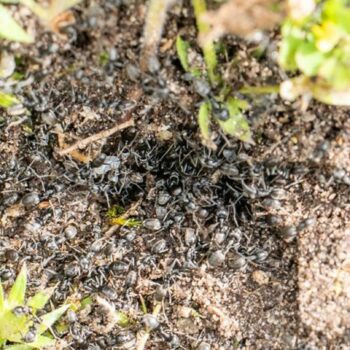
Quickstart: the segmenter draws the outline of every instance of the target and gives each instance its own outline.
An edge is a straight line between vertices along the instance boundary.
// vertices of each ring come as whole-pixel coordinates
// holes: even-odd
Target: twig
[[[101,139],[107,138],[116,132],[134,125],[134,121],[133,119],[129,119],[129,120],[123,123],[115,125],[115,126],[110,129],[102,131],[84,139],[78,141],[72,145],[66,148],[61,150],[57,150],[57,153],[62,156],[66,155],[79,148],[83,148],[90,144],[91,143],[95,142]]]
[[[166,19],[167,12],[169,8],[173,2],[173,0],[150,0],[147,12],[147,15],[144,28],[144,32],[143,36],[144,40],[142,50],[140,62],[140,66],[142,71],[147,71],[149,67],[149,61],[152,56],[157,55],[158,46],[161,39],[163,29]]]

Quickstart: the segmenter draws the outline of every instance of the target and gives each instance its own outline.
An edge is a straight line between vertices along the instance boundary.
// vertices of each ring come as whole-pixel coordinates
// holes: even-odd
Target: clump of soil
[[[177,5],[172,11],[160,46],[159,67],[154,73],[141,74],[137,66],[146,5],[134,2],[102,1],[82,6],[75,11],[77,23],[66,29],[67,38],[61,39],[51,33],[41,32],[34,46],[20,49],[21,65],[16,66],[30,79],[14,88],[30,114],[17,116],[7,115],[0,127],[1,209],[0,276],[6,287],[11,285],[22,262],[26,260],[30,273],[30,292],[49,286],[58,285],[52,300],[55,305],[92,296],[93,303],[74,317],[67,315],[63,321],[70,327],[58,334],[68,349],[134,349],[137,335],[144,329],[144,308],[150,314],[158,301],[163,306],[147,343],[146,349],[195,349],[204,341],[214,349],[324,349],[350,346],[349,316],[349,135],[350,127],[347,110],[311,103],[306,112],[273,96],[253,97],[248,115],[255,138],[255,145],[244,144],[228,138],[215,129],[218,150],[214,153],[201,144],[196,121],[197,106],[201,100],[192,85],[185,79],[176,55],[174,44],[178,31],[184,32],[193,43],[195,59],[200,59],[195,43],[196,34],[189,4]],[[223,39],[230,57],[228,62],[222,57],[221,70],[233,86],[248,84],[256,85],[280,81],[280,71],[268,54],[254,59],[252,45],[232,37]],[[123,122],[131,118],[135,125],[66,156],[59,156],[59,149]],[[122,207],[130,217],[143,222],[135,227],[111,226],[107,213],[112,206]],[[98,296],[133,320],[125,328],[114,325],[98,301]],[[276,43],[271,35],[269,47]],[[239,64],[232,65],[232,56]]]

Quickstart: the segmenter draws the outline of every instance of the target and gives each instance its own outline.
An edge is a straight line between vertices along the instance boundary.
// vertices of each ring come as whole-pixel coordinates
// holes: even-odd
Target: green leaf
[[[282,40],[279,52],[278,60],[281,67],[287,70],[293,70],[297,69],[297,65],[295,61],[295,55],[299,47],[304,41],[305,34],[300,28],[295,26],[291,21],[287,20],[282,26],[281,30],[282,32]]]
[[[28,343],[28,347],[29,345],[32,349],[33,348],[41,349],[41,348],[55,345],[55,339],[54,339],[44,336],[39,335],[36,341],[32,343]]]
[[[240,100],[237,100],[233,98],[229,98],[227,102],[226,101],[226,106],[229,112],[230,118],[224,121],[218,120],[219,125],[225,133],[235,137],[245,142],[252,142],[251,133],[249,125],[246,119],[240,110],[239,105],[241,104]]]
[[[0,339],[5,339],[12,342],[16,343],[17,342],[21,342],[22,337],[28,330],[29,325],[30,327],[31,322],[27,315],[19,316],[15,315],[12,311],[11,305],[6,305],[1,315],[0,330]]]
[[[80,309],[81,310],[85,309],[88,305],[92,305],[93,303],[93,301],[91,297],[89,296],[85,297],[85,298],[81,300],[81,304]]]
[[[68,323],[63,321],[60,321],[56,323],[54,327],[56,333],[60,336],[67,332],[69,329],[69,325]]]
[[[295,55],[299,46],[302,42],[300,40],[292,37],[286,37],[288,38],[283,38],[280,48],[278,60],[281,67],[287,70],[293,70],[297,69],[297,65],[295,59]]]
[[[188,54],[187,52],[189,48],[189,43],[186,41],[182,39],[180,35],[178,35],[176,41],[176,46],[177,54],[179,58],[182,68],[186,71],[184,72],[189,72],[190,68],[188,58]]]
[[[205,102],[203,103],[202,103],[199,109],[198,116],[198,122],[201,134],[202,137],[204,142],[206,143],[210,142],[210,123],[211,117],[210,113],[211,107],[209,102]]]
[[[322,63],[326,58],[325,54],[317,50],[316,46],[312,43],[304,43],[299,46],[295,56],[295,60],[299,69],[308,76],[315,76],[317,73],[319,68]]]
[[[116,317],[117,315],[118,320],[117,322],[120,327],[126,327],[130,325],[130,321],[128,317],[125,313],[121,312],[116,312]]]
[[[107,217],[110,218],[115,218],[125,213],[125,208],[122,207],[117,205],[113,205],[113,206],[109,208],[106,214]]]
[[[3,349],[5,350],[31,350],[34,348],[30,346],[25,344],[15,344],[17,345],[13,345],[7,346]]]
[[[344,64],[334,57],[330,57],[323,63],[319,70],[319,76],[326,80],[335,90],[339,90],[350,89],[350,67]]]
[[[326,104],[338,106],[350,106],[350,89],[339,91],[329,88],[321,86],[317,86],[317,84],[315,84],[311,90],[313,97],[322,102]]]
[[[0,31],[0,37],[8,40],[21,42],[25,43],[29,43],[33,42],[33,38],[28,34],[24,30],[13,18],[10,12],[2,5],[0,5],[0,24],[1,22]]]
[[[55,339],[50,338],[45,336],[38,336],[36,341],[31,343],[23,344],[19,344],[7,346],[4,350],[24,350],[41,349],[45,347],[54,346],[55,344]]]
[[[220,76],[216,73],[217,63],[217,58],[215,46],[213,42],[207,40],[202,46],[203,53],[209,78],[212,84],[217,84],[220,80]],[[192,0],[192,5],[194,10],[196,21],[197,26],[199,34],[203,36],[211,30],[209,24],[202,19],[203,15],[207,12],[206,0]]]
[[[49,8],[44,7],[39,4],[34,0],[19,0],[18,2],[23,5],[27,7],[37,16],[42,20],[45,21],[49,21],[53,18],[50,15],[50,9],[52,6],[52,2],[49,7]]]
[[[17,4],[18,2],[18,0],[0,0],[0,3],[13,4]]]
[[[0,314],[3,309],[4,307],[4,293],[3,288],[1,282],[0,285]]]
[[[350,33],[350,11],[348,7],[349,3],[347,1],[339,0],[329,0],[325,2],[323,8],[323,19],[332,21],[343,30]]]
[[[24,263],[20,272],[16,279],[16,280],[9,293],[8,300],[8,302],[11,306],[11,308],[15,307],[19,305],[24,305],[25,296],[27,280],[27,271],[26,264]]]
[[[99,59],[99,63],[101,66],[105,66],[109,61],[109,56],[108,52],[104,51],[100,53]]]
[[[205,44],[202,49],[203,50],[204,58],[206,65],[207,70],[210,81],[214,84],[218,83],[220,80],[220,76],[216,73],[217,63],[217,57],[215,47],[213,43],[209,42],[209,43]]]
[[[117,225],[129,227],[137,227],[141,225],[142,223],[141,221],[133,218],[130,218],[118,217],[110,220],[110,223],[113,225]]]
[[[0,107],[5,108],[11,107],[11,106],[19,103],[18,99],[13,95],[11,94],[5,93],[0,91]]]
[[[201,76],[201,72],[200,69],[195,67],[196,68],[192,68],[191,66],[190,70],[190,74],[191,73],[193,77],[199,78]]]
[[[54,290],[54,288],[48,288],[47,290],[41,291],[36,294],[31,298],[28,300],[27,305],[33,309],[34,311],[39,310],[41,310],[46,304],[50,298]]]
[[[68,304],[54,310],[53,311],[42,316],[41,317],[42,322],[40,324],[38,328],[38,334],[42,334],[44,332],[54,324],[66,311],[70,306],[69,304]]]

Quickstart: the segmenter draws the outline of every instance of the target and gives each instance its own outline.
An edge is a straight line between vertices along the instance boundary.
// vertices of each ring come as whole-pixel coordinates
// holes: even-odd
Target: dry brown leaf
[[[57,15],[48,22],[49,26],[52,31],[59,35],[64,36],[61,32],[62,28],[66,27],[75,23],[75,18],[72,12],[70,11],[66,11]]]
[[[276,12],[272,10],[274,2],[270,0],[230,0],[215,11],[209,11],[203,16],[203,20],[207,22],[211,26],[211,30],[204,36],[200,37],[200,41],[204,42],[217,39],[223,35],[229,33],[241,36],[246,36],[257,30],[266,30],[271,28],[282,20],[284,11]]]
[[[94,159],[90,156],[85,155],[82,153],[76,150],[74,150],[68,154],[70,154],[70,155],[73,159],[85,164],[86,164],[93,160]],[[58,139],[58,144],[60,149],[64,149],[70,145],[65,142],[65,134],[57,130],[56,131]]]

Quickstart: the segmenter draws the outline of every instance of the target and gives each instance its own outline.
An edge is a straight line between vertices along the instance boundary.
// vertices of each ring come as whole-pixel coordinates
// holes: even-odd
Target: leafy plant
[[[33,0],[0,0],[0,37],[12,41],[16,41],[26,43],[30,43],[34,41],[31,35],[28,34],[14,19],[11,14],[2,3],[11,4],[18,4],[23,5],[27,7],[37,16],[45,23],[49,23],[52,21],[60,14],[79,3],[82,0],[51,0],[49,7],[44,7]]]
[[[282,68],[294,72],[298,72],[302,74],[286,82],[281,85],[281,96],[290,99],[294,99],[300,95],[308,94],[325,103],[339,105],[350,105],[350,0],[328,0],[316,3],[312,0],[308,0],[297,5],[290,4],[289,14],[282,27],[282,40],[279,55],[279,62]]]
[[[251,142],[251,134],[249,125],[242,111],[248,107],[246,102],[237,98],[230,96],[230,91],[222,78],[217,72],[218,61],[214,42],[210,40],[206,40],[202,46],[202,49],[207,72],[207,76],[211,85],[201,90],[207,90],[200,93],[205,100],[200,106],[198,114],[198,122],[203,142],[210,148],[216,147],[212,139],[210,128],[213,119],[225,133],[246,142]],[[202,75],[200,69],[196,67],[191,67],[188,57],[189,43],[178,35],[176,43],[177,53],[181,64],[184,70],[191,75],[194,80],[202,84],[198,79]],[[192,0],[199,35],[205,35],[210,29],[206,22],[202,22],[202,17],[206,10],[206,5],[205,0]],[[215,97],[211,90],[214,89],[220,89],[219,95]],[[202,76],[205,86],[207,78]]]
[[[220,76],[216,73],[217,65],[217,59],[215,47],[213,41],[208,40],[202,45],[202,49],[208,73],[209,78],[212,84],[217,84],[220,80]],[[206,4],[206,0],[192,0],[192,4],[194,9],[197,27],[200,35],[204,35],[209,32],[210,28],[208,24],[204,20],[203,22],[202,16],[207,12]]]
[[[25,295],[27,283],[27,271],[25,263],[15,281],[6,299],[1,283],[0,286],[0,346],[6,350],[22,350],[41,349],[46,347],[55,345],[55,339],[51,338],[48,333],[46,336],[47,331],[65,312],[69,307],[69,305],[65,305],[48,313],[41,316],[36,314],[44,307],[53,293],[53,288],[47,289],[38,293],[31,298],[25,301]]]

